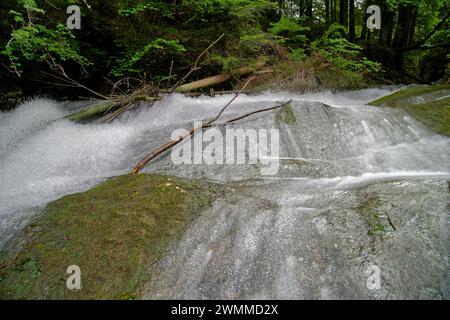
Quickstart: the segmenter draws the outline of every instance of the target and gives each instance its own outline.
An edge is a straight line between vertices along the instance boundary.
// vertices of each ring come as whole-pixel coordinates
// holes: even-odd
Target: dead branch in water
[[[261,109],[243,115],[226,121],[224,124],[230,124],[238,121],[248,117],[252,115],[260,113],[274,110],[279,109],[285,107],[291,103],[293,101],[291,100],[290,100],[282,104],[272,107]]]
[[[147,163],[165,151],[171,148],[176,145],[182,141],[186,138],[191,136],[201,129],[211,126],[223,113],[238,97],[245,89],[248,85],[255,77],[250,78],[234,96],[219,112],[215,117],[204,124],[196,127],[191,128],[188,132],[180,136],[176,139],[169,142],[159,147],[144,157],[132,170],[132,174],[138,174]]]
[[[247,86],[254,78],[252,77],[247,81],[241,89],[220,111],[215,117],[204,124],[191,128],[188,132],[169,142],[162,145],[154,150],[143,158],[132,170],[132,174],[137,174],[152,160],[164,152],[170,149],[176,145],[183,141],[187,138],[195,134],[197,131],[216,125],[230,124],[242,119],[246,118],[252,115],[260,113],[274,110],[282,108],[288,105],[291,101],[291,100],[276,106],[262,109],[251,112],[229,120],[219,124],[215,123],[220,117],[223,113],[242,92]]]

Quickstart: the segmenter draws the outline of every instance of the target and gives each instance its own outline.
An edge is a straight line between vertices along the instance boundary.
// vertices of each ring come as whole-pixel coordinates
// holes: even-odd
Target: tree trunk
[[[362,16],[363,17],[362,24],[362,32],[361,30],[360,40],[366,40],[368,31],[366,23],[368,16],[366,12],[367,9],[370,4],[370,0],[365,0],[363,7],[363,11]]]
[[[408,46],[410,46],[413,42],[413,38],[414,38],[416,22],[418,13],[418,9],[416,8],[415,7],[412,16],[411,23],[409,29],[409,33]]]
[[[307,0],[306,9],[306,15],[311,19],[313,15],[313,9],[312,11],[313,5],[313,0]]]
[[[409,5],[400,5],[399,8],[398,19],[397,26],[393,42],[393,47],[397,49],[407,47],[409,43],[410,39],[410,35],[412,31],[413,27],[414,7]]]
[[[333,22],[336,22],[337,20],[337,1],[339,0],[333,0],[334,4],[333,5]]]
[[[409,5],[400,5],[399,8],[398,19],[397,26],[392,46],[395,52],[393,62],[395,67],[401,69],[403,66],[403,52],[402,50],[410,45],[411,35],[415,27],[415,21],[414,17],[415,15],[416,7]]]
[[[339,3],[339,23],[344,26],[347,26],[348,10],[348,0],[340,0]]]
[[[105,114],[106,114],[108,110],[112,109],[115,105],[115,103],[111,101],[99,101],[89,106],[82,110],[70,115],[64,118],[74,122],[81,123],[85,123],[93,119],[99,118]]]
[[[325,17],[326,25],[328,26],[330,23],[330,0],[325,0]]]
[[[385,4],[383,7],[382,16],[382,22],[381,26],[382,28],[380,32],[379,43],[380,47],[390,47],[392,40],[392,36],[394,25],[394,11],[390,9],[388,5]]]
[[[354,0],[349,0],[349,40],[352,42],[354,42],[356,37],[355,32],[355,7]]]

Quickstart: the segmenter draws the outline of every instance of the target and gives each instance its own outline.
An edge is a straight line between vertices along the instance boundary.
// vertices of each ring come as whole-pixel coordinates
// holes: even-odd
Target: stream
[[[167,255],[158,265],[151,283],[146,285],[145,299],[269,299],[450,298],[450,184],[450,138],[435,134],[401,110],[368,106],[368,102],[391,93],[399,87],[387,87],[335,93],[327,92],[310,94],[266,93],[255,96],[241,95],[222,116],[223,120],[290,100],[294,123],[278,123],[275,112],[261,113],[233,124],[234,128],[280,129],[279,171],[273,176],[261,176],[260,165],[195,164],[175,165],[168,153],[154,160],[143,171],[207,180],[225,185],[228,192],[190,226],[181,240],[173,244]],[[85,191],[108,178],[127,173],[148,152],[168,140],[175,129],[192,127],[192,121],[214,117],[232,95],[191,98],[176,94],[147,108],[142,107],[109,124],[76,124],[61,118],[82,108],[86,102],[59,103],[42,97],[25,102],[12,111],[0,113],[0,249],[50,202],[68,194]],[[380,285],[373,285],[374,274],[379,273]]]

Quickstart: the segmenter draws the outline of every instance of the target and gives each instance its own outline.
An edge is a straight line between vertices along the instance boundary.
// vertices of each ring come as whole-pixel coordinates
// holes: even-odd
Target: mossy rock
[[[214,184],[199,181],[156,175],[141,174],[123,176],[112,179],[87,192],[66,196],[48,205],[44,213],[32,223],[12,243],[22,243],[19,252],[3,251],[0,256],[0,298],[5,299],[134,299],[140,297],[144,285],[149,282],[152,276],[152,267],[164,254],[168,246],[182,236],[188,224],[209,206],[220,193],[220,187]],[[81,290],[70,290],[66,288],[67,268],[73,264],[81,268]]]
[[[275,117],[275,120],[278,125],[282,123],[289,125],[293,125],[297,124],[297,120],[291,105],[289,102],[289,104],[285,106],[279,111],[277,113]]]
[[[382,214],[378,209],[381,204],[381,200],[377,195],[372,195],[366,198],[356,209],[360,213],[366,224],[368,236],[374,237],[372,236],[383,235],[385,232],[385,227],[381,220]]]
[[[432,130],[437,133],[450,136],[450,85],[435,85],[431,86],[415,86],[404,89],[369,103],[370,105],[397,108],[401,108],[405,110],[418,120],[427,126]]]

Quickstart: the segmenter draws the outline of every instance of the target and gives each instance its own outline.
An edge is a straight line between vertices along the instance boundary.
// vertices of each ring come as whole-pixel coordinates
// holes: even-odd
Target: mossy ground
[[[204,182],[147,174],[118,177],[108,181],[85,193],[70,195],[48,205],[44,214],[25,229],[18,239],[24,242],[19,253],[12,257],[9,252],[2,252],[0,259],[0,298],[7,299],[132,299],[141,297],[141,288],[152,278],[152,266],[162,257],[169,243],[181,237],[188,223],[211,204],[220,191],[218,186]],[[78,265],[81,269],[81,290],[70,291],[66,287],[66,281],[69,276],[66,272],[69,265]]]
[[[401,108],[407,111],[418,120],[437,133],[450,136],[450,97],[448,97],[450,90],[450,85],[436,85],[432,86],[424,86],[410,87],[374,101],[370,103],[370,105],[397,108]],[[442,98],[436,98],[441,94]],[[416,99],[420,97],[422,99]]]
[[[379,83],[361,72],[350,70],[345,70],[332,66],[320,55],[307,56],[303,61],[298,61],[287,59],[283,59],[280,61],[275,61],[270,67],[271,72],[260,74],[246,87],[254,92],[261,92],[267,90],[275,90],[288,91],[297,93],[314,92],[325,90],[343,90],[360,89],[369,87]],[[236,84],[235,89],[240,88],[247,79],[243,79]]]

